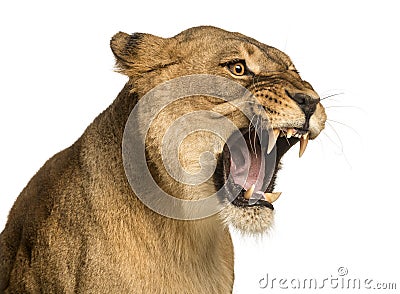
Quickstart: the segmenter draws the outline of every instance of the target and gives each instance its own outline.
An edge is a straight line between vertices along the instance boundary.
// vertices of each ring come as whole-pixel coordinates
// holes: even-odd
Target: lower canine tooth
[[[254,192],[255,188],[255,184],[254,184],[245,192],[244,197],[245,199],[249,200]]]
[[[304,153],[306,149],[308,142],[308,133],[304,134],[301,138],[300,136],[300,144],[299,157],[301,157]]]
[[[273,203],[274,202],[279,198],[282,193],[283,192],[274,192],[272,193],[264,193],[265,198],[269,203]]]

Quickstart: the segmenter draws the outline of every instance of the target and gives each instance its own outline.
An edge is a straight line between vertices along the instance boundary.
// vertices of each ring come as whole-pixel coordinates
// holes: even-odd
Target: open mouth
[[[309,135],[308,130],[293,128],[284,128],[274,129],[269,132],[265,129],[258,129],[252,128],[250,129],[238,131],[231,136],[225,145],[222,157],[222,165],[224,185],[221,190],[223,195],[235,206],[244,207],[260,206],[274,210],[272,203],[278,199],[281,194],[280,192],[274,192],[276,175],[279,169],[279,163],[283,155],[293,146],[298,142],[300,142],[299,156],[302,156],[307,146]]]

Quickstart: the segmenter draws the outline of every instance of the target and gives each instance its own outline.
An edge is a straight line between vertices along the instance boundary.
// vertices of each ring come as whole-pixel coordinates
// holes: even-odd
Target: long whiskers
[[[326,124],[329,125],[333,132],[334,132],[335,136],[338,140],[340,145],[338,146],[337,143],[333,142],[335,141],[331,139],[328,135],[323,132],[322,133],[326,135],[331,142],[338,147],[343,154],[344,148],[344,146],[342,141],[338,133],[334,127],[327,121],[326,120]]]
[[[329,135],[324,132],[322,132],[328,139],[331,143],[339,148],[340,152],[344,158],[349,167],[353,167],[352,166],[344,150],[344,145],[342,140],[339,135],[339,134],[333,126],[332,124],[327,121],[326,123],[332,130],[339,143],[339,145],[333,140],[331,139]],[[357,132],[353,129],[353,131]]]
[[[345,123],[330,119],[327,119],[327,123],[333,128],[331,123],[330,125],[329,122],[336,123],[344,126],[351,130],[356,134],[359,136],[360,136],[360,135],[355,128],[352,127],[346,124]]]
[[[331,98],[335,96],[343,95],[344,93],[345,92],[341,92],[339,93],[335,93],[324,97],[320,99],[320,101],[327,100],[325,99]]]
[[[253,142],[255,152],[254,152],[257,159],[256,141],[257,137],[257,132],[255,132]],[[255,128],[255,130],[261,129],[259,130],[262,131],[262,127],[260,126],[259,125],[260,120],[260,116],[257,116],[257,120]]]
[[[251,141],[251,131],[254,125],[254,118],[257,116],[254,114],[251,119],[250,124],[249,122],[248,133],[248,137],[250,143]],[[253,148],[252,144],[250,144],[251,151],[252,153],[256,153],[254,149]]]
[[[360,110],[361,110],[363,109],[357,106],[351,105],[331,105],[329,106],[324,106],[324,108],[354,108]]]

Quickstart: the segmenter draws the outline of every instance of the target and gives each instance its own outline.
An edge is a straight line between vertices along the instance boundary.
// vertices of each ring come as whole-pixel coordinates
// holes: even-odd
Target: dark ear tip
[[[135,48],[138,44],[138,42],[142,37],[144,34],[139,33],[135,33],[131,35],[130,35],[126,45],[126,48],[128,51],[129,52]]]
[[[141,64],[141,58],[145,59],[149,55],[153,56],[159,53],[158,51],[163,45],[163,38],[158,37],[148,34],[139,33],[135,33],[130,35],[126,33],[122,32],[118,32],[111,38],[110,42],[110,46],[113,53],[116,59],[116,67],[118,71],[127,74],[128,70],[130,70],[134,67],[138,68],[139,64]],[[146,60],[146,63],[142,66],[146,67],[151,67]]]
[[[133,54],[137,45],[139,40],[143,34],[137,33],[130,35],[126,33],[122,32],[118,32],[111,38],[110,45],[112,51],[116,57],[120,57]]]

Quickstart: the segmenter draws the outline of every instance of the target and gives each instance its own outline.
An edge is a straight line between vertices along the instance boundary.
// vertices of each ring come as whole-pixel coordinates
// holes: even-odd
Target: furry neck
[[[144,205],[134,194],[126,178],[122,161],[122,141],[125,125],[130,113],[138,101],[138,95],[133,91],[134,87],[132,83],[128,82],[111,105],[96,119],[97,123],[93,124],[87,131],[92,133],[91,138],[95,134],[96,140],[95,144],[88,144],[92,150],[87,150],[86,154],[91,154],[91,163],[94,174],[101,173],[104,181],[104,174],[108,175],[110,181],[100,183],[103,191],[115,190],[114,195],[100,195],[96,200],[101,207],[108,210],[113,219],[104,221],[114,223],[119,221],[115,218],[122,220],[121,232],[131,232],[135,234],[145,228],[146,232],[131,236],[135,243],[153,247],[149,251],[161,252],[178,262],[188,262],[192,264],[205,258],[211,258],[222,255],[220,251],[225,249],[217,245],[226,243],[226,239],[229,234],[228,230],[222,223],[217,214],[204,219],[184,221],[168,218],[154,212]],[[113,207],[109,206],[110,197],[113,197]],[[97,160],[93,160],[95,155],[99,156]]]

